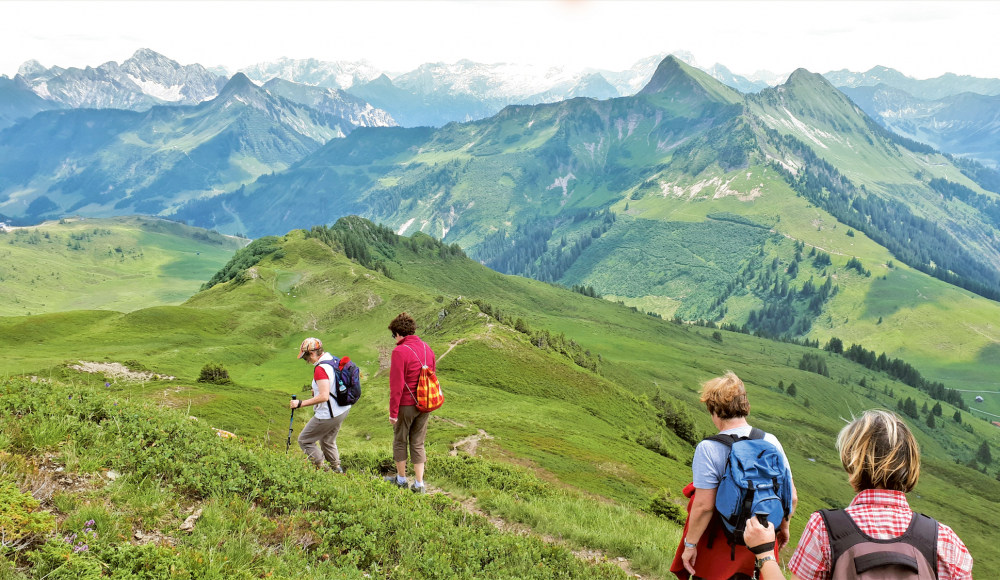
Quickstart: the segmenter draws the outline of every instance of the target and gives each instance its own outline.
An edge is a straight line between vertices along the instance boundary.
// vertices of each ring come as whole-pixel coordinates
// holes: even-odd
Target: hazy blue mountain
[[[264,90],[287,99],[342,118],[350,124],[352,129],[358,127],[385,127],[398,125],[386,111],[374,107],[362,99],[339,89],[318,87],[295,83],[279,78],[273,78],[262,86]]]
[[[840,89],[873,118],[897,133],[929,145],[944,152],[972,157],[994,166],[1000,163],[1000,95],[989,96],[968,92],[932,100],[918,98],[902,90],[883,84],[872,87],[863,86],[852,88],[845,87]]]
[[[11,79],[5,76],[0,76],[0,129],[10,126],[19,120],[28,118],[41,111],[61,108],[61,104],[43,99],[33,92],[22,82],[18,79]]]
[[[852,88],[884,84],[894,88],[903,90],[920,99],[933,100],[966,92],[992,96],[1000,94],[1000,79],[983,78],[947,73],[935,78],[921,80],[910,77],[894,69],[882,66],[877,66],[865,72],[853,72],[846,69],[828,72],[824,75],[834,86]]]
[[[756,92],[769,87],[768,83],[760,81],[752,81],[745,77],[733,73],[726,67],[718,63],[705,70],[706,73],[726,85],[745,93]]]
[[[52,67],[47,69],[35,60],[22,64],[16,77],[40,97],[73,108],[111,108],[144,111],[158,104],[195,104],[215,97],[228,80],[211,72],[197,64],[183,65],[149,49],[140,49],[120,65],[112,61],[93,68],[88,66],[84,69]]]
[[[319,111],[265,91],[238,72],[215,98],[195,106],[156,106],[144,112],[109,109],[81,109],[45,111],[0,132],[0,213],[13,216],[37,215],[80,211],[95,216],[138,212],[154,214],[192,199],[232,191],[266,173],[279,172],[334,138],[346,135],[356,126],[342,117]]]
[[[384,74],[369,83],[353,85],[347,92],[366,101],[376,108],[387,111],[397,123],[405,127],[441,126],[454,121],[465,121],[487,117],[495,113],[495,108],[489,106],[476,97],[466,94],[451,94],[444,92],[423,93],[398,87]]]

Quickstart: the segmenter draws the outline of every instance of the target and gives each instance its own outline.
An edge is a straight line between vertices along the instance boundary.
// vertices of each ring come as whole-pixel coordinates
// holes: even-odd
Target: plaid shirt
[[[863,532],[875,539],[890,539],[903,535],[909,526],[913,513],[909,506],[904,493],[896,491],[871,489],[863,491],[856,496],[846,511]],[[812,514],[788,566],[789,570],[801,580],[831,580],[832,557],[828,533],[821,515],[817,512]],[[938,580],[972,580],[973,560],[967,548],[950,527],[939,523],[938,531],[937,554]]]

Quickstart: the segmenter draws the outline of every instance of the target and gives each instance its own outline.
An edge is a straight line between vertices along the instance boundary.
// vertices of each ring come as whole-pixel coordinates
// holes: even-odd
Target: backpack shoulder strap
[[[712,441],[720,443],[731,449],[733,444],[740,439],[738,436],[733,435],[715,434],[717,435],[710,436],[703,439],[703,441]]]
[[[754,440],[760,440],[764,438],[766,434],[763,430],[753,427],[748,437],[749,439]]]
[[[868,538],[863,535],[849,514],[844,510],[823,509],[818,511],[826,524],[831,550],[831,571],[840,557],[849,549],[855,545],[865,542]]]
[[[900,539],[918,549],[927,560],[929,566],[937,578],[937,551],[938,523],[935,519],[920,513],[914,512],[911,522],[907,530]]]

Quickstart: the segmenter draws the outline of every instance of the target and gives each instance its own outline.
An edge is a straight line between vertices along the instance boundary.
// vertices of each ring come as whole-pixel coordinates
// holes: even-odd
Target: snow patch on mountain
[[[131,75],[127,75],[131,80],[139,86],[143,93],[165,101],[173,102],[183,100],[184,96],[180,93],[184,85],[167,86],[154,80],[144,80]]]

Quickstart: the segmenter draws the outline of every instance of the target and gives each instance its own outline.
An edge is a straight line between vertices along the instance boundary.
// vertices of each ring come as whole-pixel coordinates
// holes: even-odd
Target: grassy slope
[[[160,220],[128,217],[111,219],[69,220],[64,225],[52,222],[0,236],[0,316],[47,313],[71,310],[105,309],[127,311],[158,305],[179,304],[196,292],[202,283],[221,267],[244,242],[194,228]]]
[[[1000,334],[1000,305],[900,264],[888,251],[857,231],[853,237],[845,235],[849,229],[823,210],[796,196],[785,183],[762,167],[726,174],[722,181],[732,180],[730,188],[745,194],[762,182],[761,195],[751,201],[741,201],[738,195],[729,195],[716,199],[709,193],[689,198],[690,185],[683,196],[646,196],[639,200],[622,200],[613,207],[622,212],[626,203],[630,204],[628,214],[637,218],[704,223],[708,214],[730,212],[769,226],[790,240],[787,244],[769,245],[767,250],[780,257],[784,268],[792,257],[791,240],[798,240],[830,253],[840,294],[830,301],[808,335],[825,343],[832,335],[914,363],[929,377],[957,389],[996,390],[993,368]],[[615,295],[629,303],[670,316],[679,296],[666,295],[672,301],[658,301],[656,295]],[[751,308],[760,307],[760,300],[737,298],[730,301],[730,311],[724,321],[742,324]],[[872,278],[865,278],[843,266],[854,255],[872,272]],[[599,284],[597,275],[573,277],[576,265],[565,279],[567,283]],[[799,285],[820,271],[809,266],[796,278]]]
[[[870,374],[844,359],[830,357],[831,379],[797,370],[797,361],[807,349],[724,332],[723,344],[711,340],[706,329],[679,326],[532,280],[500,275],[467,260],[441,261],[398,249],[395,277],[410,283],[388,280],[293,232],[285,241],[286,256],[277,262],[268,257],[257,267],[260,278],[242,285],[225,284],[199,294],[183,306],[147,309],[128,314],[78,312],[2,320],[6,371],[43,370],[71,358],[124,360],[137,358],[150,368],[180,376],[178,383],[122,388],[124,396],[151,396],[240,434],[265,436],[273,445],[285,439],[283,401],[309,379],[293,353],[302,337],[318,334],[333,352],[353,355],[367,375],[366,396],[345,426],[341,441],[343,450],[385,449],[390,433],[385,417],[387,381],[378,373],[379,347],[390,346],[385,324],[399,309],[415,312],[438,355],[463,338],[439,365],[450,399],[439,416],[454,422],[436,421],[429,437],[431,452],[444,452],[451,443],[482,429],[498,439],[481,446],[487,455],[527,463],[554,480],[627,505],[642,506],[661,485],[676,490],[691,477],[684,461],[693,449],[668,433],[663,436],[678,462],[650,451],[622,437],[641,429],[656,429],[652,410],[644,401],[658,390],[698,409],[697,385],[731,367],[746,380],[755,409],[752,420],[785,440],[802,499],[802,513],[851,499],[833,450],[833,438],[843,420],[853,412],[881,404],[894,407],[896,402],[881,394],[867,399],[860,388],[842,384]],[[970,456],[984,437],[999,443],[998,432],[986,423],[973,421],[971,434],[944,419],[936,430],[914,422],[928,468],[913,500],[914,506],[940,518],[964,535],[984,570],[997,567],[993,547],[977,539],[987,533],[981,506],[1000,500],[1000,484],[966,468],[951,466],[952,457]],[[534,327],[563,333],[604,358],[599,376],[526,344],[521,334],[488,323],[467,300],[480,297],[527,320]],[[191,382],[205,362],[224,363],[240,387],[219,387]],[[890,385],[896,396],[914,396],[920,406],[927,398],[907,387],[876,376],[877,390]],[[657,558],[650,557],[651,570],[663,565],[675,533],[665,527]],[[772,389],[779,380],[799,386],[795,400]],[[699,414],[699,427],[710,430],[708,419]],[[797,534],[805,518],[797,518],[793,525]]]

